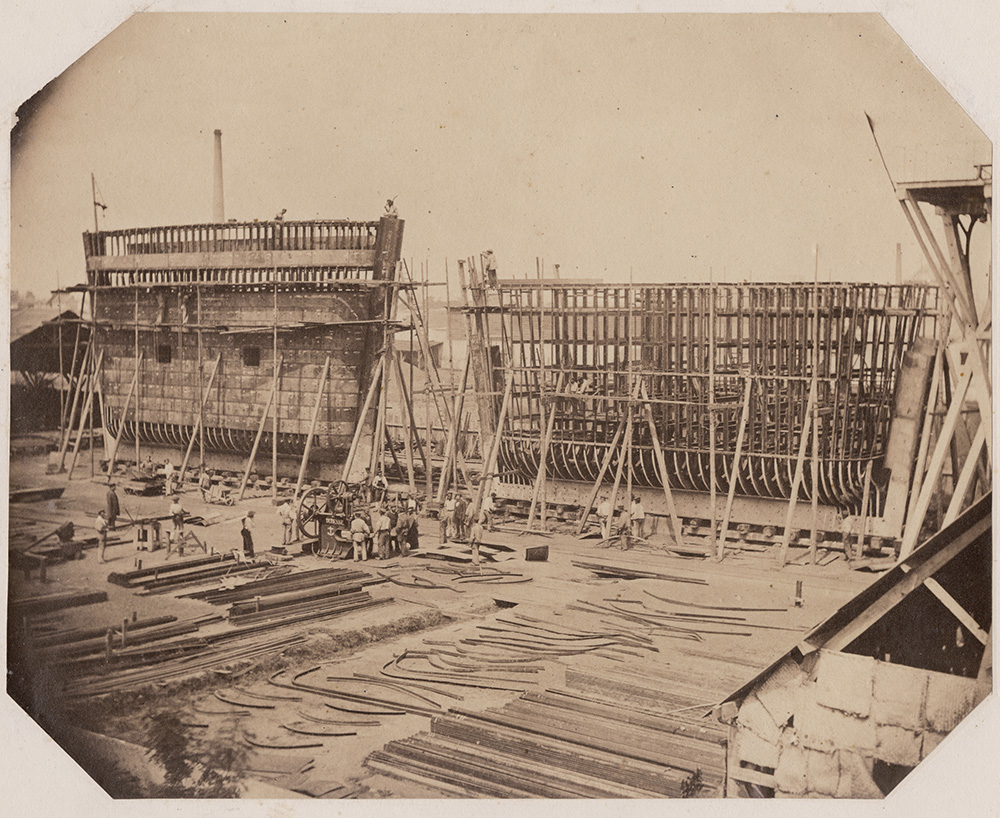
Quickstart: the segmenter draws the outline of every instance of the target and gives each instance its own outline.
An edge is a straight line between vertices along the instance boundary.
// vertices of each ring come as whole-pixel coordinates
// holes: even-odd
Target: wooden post
[[[452,422],[449,427],[444,455],[445,459],[439,479],[436,502],[443,503],[451,474],[451,469],[454,458],[464,406],[465,395],[471,364],[471,351],[467,353],[458,389],[454,397],[454,404],[452,414]]]
[[[944,341],[939,338],[930,388],[928,394],[925,412],[920,435],[920,441],[916,458],[910,490],[910,497],[905,516],[909,518],[915,510],[922,486],[924,473],[932,435],[932,428],[938,405],[944,362]]]
[[[92,411],[93,399],[96,389],[96,373],[102,365],[103,361],[103,350],[98,355],[98,357],[93,372],[88,380],[87,391],[87,396],[81,413],[77,437],[74,446],[68,475],[68,479],[72,478],[73,472],[75,468],[84,431],[87,425],[87,415]]]
[[[283,360],[283,356],[275,362],[272,384],[263,409],[259,426],[251,452],[248,458],[244,474],[242,478],[237,500],[242,500],[244,495],[247,483],[254,463],[268,415],[275,397],[279,375]]]
[[[864,556],[864,544],[868,520],[868,516],[870,501],[871,480],[873,467],[873,463],[870,459],[866,466],[863,488],[863,496],[862,507],[859,530],[856,545],[858,559]]]
[[[805,410],[799,448],[796,463],[785,524],[779,551],[778,566],[783,567],[787,560],[787,551],[790,543],[793,517],[803,476],[805,455],[809,441],[812,420],[816,397],[816,383],[812,382]]]
[[[598,495],[606,473],[609,467],[617,446],[626,427],[626,420],[624,416],[619,423],[615,433],[602,460],[601,466],[590,495],[587,502],[583,508],[576,534],[579,538],[585,529],[590,512]]]
[[[81,395],[85,389],[84,384],[89,382],[89,377],[87,371],[87,366],[94,347],[91,342],[87,347],[80,365],[80,371],[76,381],[72,404],[66,424],[66,433],[60,447],[59,470],[62,471],[65,457],[68,447],[73,435],[73,429],[76,425],[75,420],[78,403]]]
[[[140,414],[142,391],[142,385],[137,383],[134,431],[135,464],[137,471],[140,466]],[[134,354],[137,370],[140,353],[139,346],[139,309],[138,288],[134,289]]]
[[[610,498],[610,511],[603,534],[605,539],[609,538],[613,529],[613,522],[615,515],[617,498],[621,480],[630,449],[630,442],[633,432],[633,404],[632,385],[630,381],[629,386],[629,399],[626,404],[626,421],[624,437],[621,450],[619,452],[619,458]],[[629,497],[626,502],[630,501]]]
[[[479,484],[473,508],[472,519],[477,520],[483,498],[490,488],[493,480],[492,471],[495,467],[499,452],[502,436],[503,427],[511,401],[513,387],[514,375],[512,371],[507,378],[502,405],[498,418],[492,446],[488,459],[484,462],[482,479]]]
[[[385,362],[384,357],[380,357],[373,372],[369,388],[359,416],[354,435],[344,467],[342,481],[347,482],[360,441],[366,417],[371,407],[372,400],[379,385]]]
[[[683,546],[682,526],[676,508],[670,487],[665,457],[663,452],[650,405],[648,392],[644,382],[641,382],[641,395],[644,405],[644,412],[651,439],[654,455],[660,473],[665,498],[673,532],[674,539],[678,546]]]
[[[195,439],[198,438],[203,429],[203,425],[204,409],[210,396],[214,381],[220,366],[222,357],[221,351],[217,357],[199,405],[198,417],[183,460],[179,470],[178,483],[183,481],[187,466],[192,452]]]
[[[530,530],[533,523],[537,503],[541,493],[543,508],[545,503],[544,496],[544,488],[546,480],[546,458],[553,434],[556,415],[556,401],[564,383],[565,371],[561,371],[558,377],[556,387],[556,396],[549,408],[547,421],[541,442],[541,451],[539,465],[534,483],[527,522],[525,530]],[[541,419],[544,419],[544,408]]]
[[[715,353],[716,349],[715,328],[715,286],[713,280],[709,288],[709,379],[709,434],[710,466],[709,470],[710,488],[710,501],[711,529],[710,553],[715,553],[717,546],[717,496],[716,431],[717,416],[715,395]]]
[[[275,369],[272,423],[272,499],[277,500],[277,461],[280,371],[280,365]],[[278,313],[278,299],[277,266],[273,270],[273,342],[272,359],[277,361],[278,353],[278,333],[277,329]]]
[[[977,471],[979,458],[986,442],[988,424],[981,421],[974,436],[960,474],[956,481],[955,488],[943,521],[945,527],[955,520],[965,505],[965,498]]]
[[[197,334],[197,359],[198,385],[199,395],[204,394],[204,376],[203,345],[202,316],[201,286],[196,287],[198,329]],[[201,471],[205,467],[204,446],[204,410],[205,404],[204,400],[199,404],[198,425],[199,449],[199,466]],[[184,470],[182,466],[180,480],[183,480]]]
[[[811,388],[815,395],[813,410],[812,426],[811,487],[811,527],[809,549],[809,564],[815,564],[819,536],[818,527],[819,444],[818,383],[819,349],[819,296],[818,283],[819,251],[818,243],[815,247],[815,273],[813,295],[814,302],[812,371]]]
[[[323,401],[327,379],[331,363],[331,356],[327,355],[321,377],[313,413],[297,478],[292,500],[293,505],[297,501],[303,482],[311,451],[312,443]]]
[[[405,378],[401,364],[401,357],[398,350],[393,349],[393,359],[404,406],[404,414],[402,418],[406,426],[406,440],[405,451],[408,474],[408,485],[410,493],[415,494],[416,489],[413,450],[414,446],[418,449],[426,471],[430,469],[429,460],[419,440],[410,394],[406,387]]]
[[[909,557],[916,545],[947,454],[950,448],[950,443],[963,406],[971,377],[971,373],[963,370],[956,373],[958,381],[933,452],[913,516],[908,516],[900,551],[900,561]]]
[[[728,481],[729,485],[726,502],[720,534],[715,555],[715,560],[721,560],[724,556],[732,510],[738,478],[743,446],[749,413],[752,384],[752,376],[748,374],[745,381],[740,422],[736,443],[733,464],[731,468]]]
[[[126,399],[121,412],[119,426],[109,457],[109,462],[108,471],[109,479],[114,473],[115,461],[125,425],[127,413],[131,405],[132,398],[137,387],[140,369],[144,357],[140,355],[138,362]]]

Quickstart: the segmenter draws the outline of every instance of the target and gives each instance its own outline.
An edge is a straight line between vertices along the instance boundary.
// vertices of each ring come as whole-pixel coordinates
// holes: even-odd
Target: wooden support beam
[[[934,419],[937,409],[942,380],[944,373],[945,343],[944,339],[939,339],[936,354],[930,389],[928,394],[920,436],[920,441],[916,458],[905,519],[909,519],[915,510],[922,486],[924,474],[932,433]]]
[[[971,378],[968,371],[959,371],[958,380],[929,465],[913,515],[907,518],[900,554],[900,560],[905,560],[912,552],[916,545],[942,470],[945,458],[950,450],[950,443],[963,406]]]
[[[73,436],[73,430],[75,426],[75,419],[80,396],[86,389],[85,384],[88,379],[87,367],[95,344],[89,343],[80,364],[80,371],[76,379],[73,401],[65,427],[65,435],[60,445],[59,460],[59,470],[62,471],[66,453]]]
[[[360,441],[367,416],[370,410],[372,401],[379,386],[381,377],[385,362],[384,357],[380,357],[372,374],[370,385],[360,412],[352,441],[344,466],[342,481],[347,483]]]
[[[268,415],[276,395],[278,380],[283,361],[283,355],[275,363],[272,383],[261,416],[260,422],[251,451],[249,455],[237,498],[238,502],[243,499],[248,481],[259,446]]]
[[[319,416],[321,410],[331,363],[331,356],[327,354],[320,380],[313,412],[293,495],[292,504],[296,503],[303,483],[311,452],[312,444]]]
[[[218,355],[199,404],[199,409],[195,429],[194,429],[183,459],[179,472],[178,481],[179,484],[183,481],[196,438],[199,438],[200,434],[203,430],[203,426],[204,410],[210,396],[216,375],[219,370],[222,357],[221,351]]]
[[[103,349],[98,355],[96,363],[88,380],[87,387],[87,394],[81,414],[77,435],[68,472],[68,480],[72,477],[77,462],[80,446],[84,432],[87,426],[88,414],[92,411],[93,399],[96,392],[96,385],[99,371],[102,366],[104,353]],[[91,437],[91,447],[94,441]]]
[[[946,526],[955,520],[964,508],[965,504],[965,499],[979,466],[979,459],[986,440],[988,428],[986,423],[981,422],[972,440],[965,462],[959,475],[956,480],[955,488],[942,524]]]
[[[787,560],[787,553],[790,542],[795,509],[803,477],[805,456],[810,437],[811,425],[816,399],[816,382],[812,381],[805,410],[795,470],[792,483],[787,514],[778,557],[778,566],[783,567]]]
[[[470,349],[466,357],[459,386],[454,398],[454,405],[452,413],[452,422],[449,427],[444,456],[445,460],[439,478],[436,501],[443,504],[451,474],[452,468],[463,412],[466,391],[471,365],[472,355]],[[425,460],[425,468],[428,467]]]
[[[725,550],[732,510],[738,479],[740,464],[748,419],[753,379],[748,373],[745,377],[744,391],[742,399],[741,416],[735,448],[733,464],[729,474],[728,481],[729,485],[718,545],[715,555],[715,560],[721,560]]]
[[[862,507],[856,544],[857,556],[860,559],[864,554],[864,546],[869,515],[871,482],[872,478],[873,462],[869,460],[866,467],[863,485],[863,492]]]
[[[546,477],[546,458],[553,434],[556,416],[556,407],[554,399],[548,410],[548,416],[541,443],[540,461],[533,487],[526,528],[530,530],[533,524],[536,508],[540,494],[543,494]],[[560,392],[565,378],[565,371],[561,371],[557,379],[556,392]],[[543,495],[542,503],[546,502]]]
[[[960,622],[981,644],[986,645],[987,641],[987,632],[981,628],[974,618],[932,577],[928,577],[923,584]]]
[[[604,478],[626,426],[626,420],[624,416],[619,423],[615,433],[606,451],[590,495],[582,510],[580,519],[576,534],[580,536],[585,528],[592,508],[601,488]]]
[[[604,539],[610,538],[616,513],[618,493],[629,449],[629,442],[633,433],[633,405],[631,401],[625,406],[626,416],[626,422],[623,440],[610,496],[610,511],[602,533]],[[626,508],[630,501],[630,497],[626,502]]]
[[[137,388],[139,375],[143,360],[143,354],[141,353],[122,409],[117,433],[108,457],[108,474],[109,478],[114,474],[114,470],[116,458],[126,421],[126,417],[134,394]]]
[[[406,435],[404,447],[409,493],[415,495],[416,489],[414,466],[413,447],[414,441],[419,447],[419,440],[415,432],[411,406],[401,365],[399,351],[394,349],[392,360],[397,377],[401,395],[403,399]]]
[[[823,647],[828,650],[837,651],[843,650],[910,594],[914,590],[983,534],[989,530],[992,524],[991,518],[987,515],[960,534],[951,542],[923,563],[911,570],[909,574],[881,596],[874,600],[870,606],[856,616],[840,630],[825,640]]]
[[[497,419],[497,424],[492,447],[488,457],[484,462],[482,479],[480,481],[473,506],[473,512],[472,519],[478,519],[483,498],[490,488],[493,480],[493,470],[496,465],[502,438],[502,431],[507,415],[510,406],[513,388],[514,374],[510,373],[507,378],[501,409]]]
[[[655,424],[647,390],[644,381],[640,386],[646,423],[650,433],[654,455],[658,469],[659,469],[669,516],[671,523],[673,538],[678,546],[684,546],[682,527],[669,483],[666,461]]]

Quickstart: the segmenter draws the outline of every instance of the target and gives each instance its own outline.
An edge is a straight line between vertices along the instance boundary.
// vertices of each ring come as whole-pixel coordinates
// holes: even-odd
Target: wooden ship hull
[[[480,370],[489,373],[487,389],[495,396],[488,413],[495,419],[507,377],[514,378],[496,468],[507,495],[530,497],[544,455],[546,491],[557,502],[583,505],[594,484],[604,481],[607,495],[623,460],[628,482],[654,511],[663,510],[665,478],[684,517],[706,518],[706,497],[714,491],[724,501],[734,480],[734,520],[753,521],[789,505],[798,460],[803,460],[803,431],[807,410],[816,423],[817,478],[812,478],[813,434],[806,430],[804,471],[797,493],[803,522],[815,493],[824,528],[837,531],[845,516],[861,514],[866,483],[872,488],[870,516],[884,515],[894,486],[905,500],[913,454],[894,452],[890,433],[894,417],[914,409],[897,406],[897,378],[915,341],[936,334],[937,289],[921,285],[820,284],[612,285],[578,281],[506,279],[491,287],[472,285],[478,304],[470,309],[473,331],[482,336]],[[907,398],[925,388],[931,356],[922,356]],[[898,533],[900,515],[892,515],[886,534]]]
[[[241,469],[256,442],[260,459],[269,463],[276,450],[281,476],[295,475],[312,427],[311,476],[327,479],[340,478],[333,465],[344,461],[356,429],[377,357],[389,327],[387,305],[392,295],[403,230],[403,220],[387,216],[376,222],[331,221],[224,223],[87,233],[84,237],[96,354],[101,359],[98,380],[107,450],[121,445],[120,457],[131,447],[160,447],[178,457],[193,450],[212,467]]]

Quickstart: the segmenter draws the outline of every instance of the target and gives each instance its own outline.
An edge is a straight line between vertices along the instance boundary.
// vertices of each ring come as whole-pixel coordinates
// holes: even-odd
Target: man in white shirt
[[[105,556],[105,551],[107,546],[108,528],[108,523],[105,516],[105,512],[103,509],[98,512],[95,525],[98,532],[99,556],[99,563],[106,563]]]
[[[355,512],[350,528],[352,537],[354,554],[353,555],[354,561],[358,561],[367,560],[366,540],[370,533],[370,529],[368,525],[362,517],[360,512]]]
[[[607,529],[607,522],[611,513],[611,509],[609,501],[607,497],[602,497],[596,512],[602,533]]]
[[[281,521],[283,529],[283,545],[288,545],[292,543],[294,539],[293,533],[294,515],[290,501],[285,499],[278,508],[278,515]]]
[[[375,533],[378,559],[384,560],[389,558],[389,543],[391,524],[391,519],[383,506],[379,511],[375,524]]]
[[[631,536],[637,538],[642,538],[644,525],[645,513],[641,500],[637,495],[632,498],[631,515]]]

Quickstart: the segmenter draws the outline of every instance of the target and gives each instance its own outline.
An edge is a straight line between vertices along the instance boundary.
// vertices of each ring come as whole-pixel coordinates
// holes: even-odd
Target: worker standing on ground
[[[482,513],[485,524],[489,531],[494,531],[494,517],[497,509],[496,502],[496,494],[491,492],[483,502],[482,507]]]
[[[253,559],[255,556],[252,531],[254,526],[254,510],[249,510],[242,520],[241,527],[241,533],[244,556],[249,559]]]
[[[611,512],[610,503],[607,497],[602,497],[596,512],[602,533],[607,530],[607,525]]]
[[[410,528],[413,521],[409,510],[404,506],[398,515],[396,525],[397,546],[401,556],[407,556],[409,552]]]
[[[631,522],[631,536],[638,539],[643,538],[643,532],[645,516],[645,511],[639,496],[633,496],[630,514]]]
[[[170,540],[175,546],[179,547],[184,537],[184,519],[187,512],[183,508],[180,503],[180,499],[179,495],[174,495],[169,511],[172,523],[172,528],[170,534]]]
[[[383,505],[379,510],[378,516],[375,523],[375,533],[377,553],[379,560],[385,560],[389,558],[389,542],[391,526],[391,520],[386,510]]]
[[[120,513],[120,506],[119,499],[116,493],[116,482],[110,481],[108,485],[108,490],[106,496],[106,518],[109,529],[113,530],[115,527],[116,520]]]
[[[167,459],[164,468],[165,485],[164,494],[168,496],[172,495],[174,492],[175,479],[174,474],[174,467],[169,459]]]
[[[293,541],[293,531],[294,515],[290,501],[286,498],[278,508],[278,515],[281,521],[283,530],[283,545],[290,545]]]
[[[206,469],[203,467],[200,474],[198,483],[204,503],[209,503],[211,498],[211,487],[212,483],[210,470]]]
[[[456,498],[454,514],[454,520],[455,538],[461,541],[466,540],[468,502],[464,494],[460,492]]]
[[[480,566],[480,544],[484,533],[483,524],[483,518],[481,515],[471,526],[469,532],[469,540],[472,552],[472,560],[474,565]]]
[[[622,550],[628,549],[628,536],[631,530],[631,520],[629,508],[623,505],[620,510],[617,523],[617,528],[615,532],[621,539],[621,546]]]
[[[442,543],[448,543],[448,531],[453,522],[456,505],[456,502],[451,492],[448,491],[445,502],[440,514],[440,518]]]
[[[98,510],[95,526],[98,532],[99,558],[100,563],[105,563],[105,551],[107,546],[108,530],[108,523],[105,514],[105,510]]]
[[[353,561],[358,561],[367,560],[367,556],[366,540],[370,533],[370,529],[368,525],[361,516],[361,511],[356,511],[350,527],[351,532],[354,552],[353,557]]]

